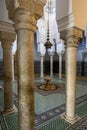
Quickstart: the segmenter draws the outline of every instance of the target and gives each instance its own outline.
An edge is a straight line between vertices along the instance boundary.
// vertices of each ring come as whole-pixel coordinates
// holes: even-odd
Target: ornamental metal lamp
[[[46,50],[48,52],[48,54],[51,54],[53,56],[54,53],[55,47],[54,45],[52,45],[52,43],[50,42],[50,36],[49,36],[49,13],[50,13],[50,6],[49,6],[49,3],[51,5],[51,1],[50,0],[48,0],[48,21],[47,21],[47,40],[46,43],[44,45],[46,49]],[[43,77],[43,78],[46,82],[45,84],[43,83],[43,84],[41,84],[41,85],[37,86],[40,90],[43,90],[43,91],[52,91],[55,90],[60,87],[54,84],[51,83],[52,77],[49,76]],[[51,63],[53,63],[53,61],[52,61],[53,59],[51,58]],[[51,47],[51,46],[53,46]],[[51,69],[52,70],[52,68]],[[52,76],[52,74],[51,75]],[[53,48],[52,47],[53,47]]]
[[[47,36],[47,40],[45,44],[44,45],[46,48],[46,50],[50,48],[51,48],[52,44],[50,41],[49,30],[49,7],[50,9],[49,4],[49,0],[48,1],[48,23]]]

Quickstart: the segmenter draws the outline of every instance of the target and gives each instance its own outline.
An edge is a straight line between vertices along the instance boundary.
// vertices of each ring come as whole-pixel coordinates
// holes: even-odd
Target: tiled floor
[[[41,93],[37,92],[35,92],[35,113],[39,114],[43,112],[47,111],[51,109],[61,105],[65,103],[65,89],[63,93],[60,92],[60,91],[56,93],[52,93],[50,96],[49,94],[46,96],[41,95]],[[77,98],[82,96],[83,95],[87,94],[87,85],[85,82],[84,84],[81,82],[77,82],[76,96]],[[60,80],[56,77],[54,77],[53,82],[60,83],[65,83],[65,81],[64,80]],[[40,82],[40,80],[38,79],[36,79],[35,82]]]
[[[64,129],[70,130],[87,130],[87,129],[82,129],[82,126],[81,129],[78,128],[78,124],[74,129],[74,126],[72,126],[68,123],[59,117],[61,113],[63,113],[65,110],[65,89],[59,89],[59,91],[55,92],[49,92],[45,94],[44,94],[37,90],[39,89],[35,89],[34,96],[35,94],[35,102],[34,107],[35,105],[35,129],[38,130],[66,130]],[[76,98],[77,96],[77,113],[82,117],[86,115],[87,113],[87,82],[83,80],[79,80],[78,82],[77,80]],[[8,128],[7,130],[18,130],[18,117],[16,112],[15,114],[9,115],[4,117],[7,124]],[[18,107],[17,94],[17,82],[14,82],[14,87],[13,85],[14,93],[14,102],[17,107]],[[57,76],[55,76],[52,81],[52,83],[61,84],[65,84],[65,80],[63,79],[59,80]],[[35,77],[35,84],[39,84],[43,83],[43,80],[39,80],[41,79],[37,77],[36,79]],[[0,99],[3,99],[3,93],[4,92],[0,91]],[[3,100],[0,100],[0,105],[2,109],[3,107]],[[87,123],[87,121],[85,121],[83,122]],[[2,123],[3,125],[3,121],[1,121]],[[80,122],[76,123],[79,124],[79,123]],[[3,130],[5,130],[4,127]],[[86,116],[85,118],[87,119]]]

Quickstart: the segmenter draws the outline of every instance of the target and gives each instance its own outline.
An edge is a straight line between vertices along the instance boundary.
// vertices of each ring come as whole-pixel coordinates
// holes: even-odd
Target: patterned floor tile
[[[84,87],[80,89],[80,94],[77,98],[76,102],[78,107],[77,108],[76,113],[81,117],[82,117],[80,121],[73,125],[71,125],[65,121],[59,118],[60,114],[62,114],[65,110],[64,102],[63,104],[48,110],[48,111],[43,112],[39,113],[40,114],[35,113],[35,130],[67,130],[65,129],[70,130],[87,130],[87,117],[83,117],[86,115],[87,115],[87,94],[85,90],[84,90],[82,94],[81,90],[82,92],[82,89],[86,88],[87,84],[87,82],[77,82],[78,89],[78,91],[80,87]],[[18,130],[18,114],[16,113],[17,114],[13,114],[9,116],[5,116],[5,120],[9,128],[9,130]],[[14,103],[18,109],[17,89],[15,89],[14,94]],[[57,76],[54,80],[57,83],[61,83],[59,84],[63,83],[63,85],[65,81],[61,79],[62,80],[58,80]],[[6,125],[3,125],[3,118],[0,117],[0,124],[1,122],[3,127],[4,126]],[[37,80],[35,82],[39,81],[37,82],[40,84],[42,82],[42,83],[45,81],[41,81],[40,81],[38,77]],[[4,99],[2,98],[3,96],[2,91],[0,91],[0,99]],[[3,106],[3,101],[0,100],[0,106]],[[50,96],[52,96],[50,95],[54,93],[48,93],[48,96]],[[8,130],[4,127],[4,128],[2,127],[2,130]],[[43,97],[47,96],[47,95],[42,94]],[[63,88],[63,92],[65,91]],[[60,92],[61,94],[63,93],[61,92]]]

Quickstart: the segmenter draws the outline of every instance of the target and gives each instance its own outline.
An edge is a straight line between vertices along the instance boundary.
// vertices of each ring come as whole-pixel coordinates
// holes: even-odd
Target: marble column
[[[19,130],[34,130],[34,33],[37,27],[36,28],[36,23],[39,18],[42,17],[43,13],[43,7],[45,3],[46,5],[46,0],[42,1],[30,0],[16,0],[8,1],[10,3],[8,3],[7,4],[7,0],[6,0],[6,4],[8,11],[9,17],[15,24],[14,26],[17,33],[17,61],[18,79],[18,103],[19,101],[18,108],[18,124]],[[9,6],[10,5],[12,6]]]
[[[50,54],[50,75],[52,78],[53,74],[53,54]]]
[[[3,62],[4,76],[4,108],[3,113],[6,114],[10,114],[14,112],[15,112],[15,108],[13,104],[13,90],[12,85],[13,87],[12,82],[12,43],[15,39],[15,34],[14,34],[7,32],[1,32],[1,42],[3,50]]]
[[[13,82],[15,80],[14,71],[14,55],[12,55],[12,76]]]
[[[74,124],[79,118],[76,114],[76,61],[77,49],[79,41],[79,37],[80,39],[79,34],[81,33],[77,30],[72,29],[71,32],[69,30],[69,34],[66,38],[66,105],[65,110],[64,119],[68,121],[69,123]]]
[[[40,77],[43,78],[44,76],[44,69],[43,65],[44,55],[40,55],[41,61],[41,67],[40,65],[41,69],[41,73]]]
[[[62,78],[62,53],[60,53],[59,56],[59,78]]]
[[[34,15],[31,14],[31,12],[27,12],[29,11],[18,9],[20,10],[17,10],[15,18],[17,21],[15,23],[15,27],[17,34],[17,60],[18,78],[18,103],[19,101],[18,110],[19,128],[19,130],[34,130],[34,33],[36,29],[36,21]]]

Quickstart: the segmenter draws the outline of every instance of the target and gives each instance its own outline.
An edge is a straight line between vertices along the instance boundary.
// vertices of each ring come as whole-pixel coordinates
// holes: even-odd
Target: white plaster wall
[[[56,19],[59,20],[62,18],[63,18],[68,15],[72,13],[72,0],[56,0]]]
[[[87,0],[73,0],[73,11],[75,22],[75,26],[84,30],[85,29],[85,25],[87,21]]]
[[[6,0],[0,0],[0,21],[9,22],[7,23],[12,23],[11,19],[10,21],[8,17],[8,12],[6,8],[5,1]]]

